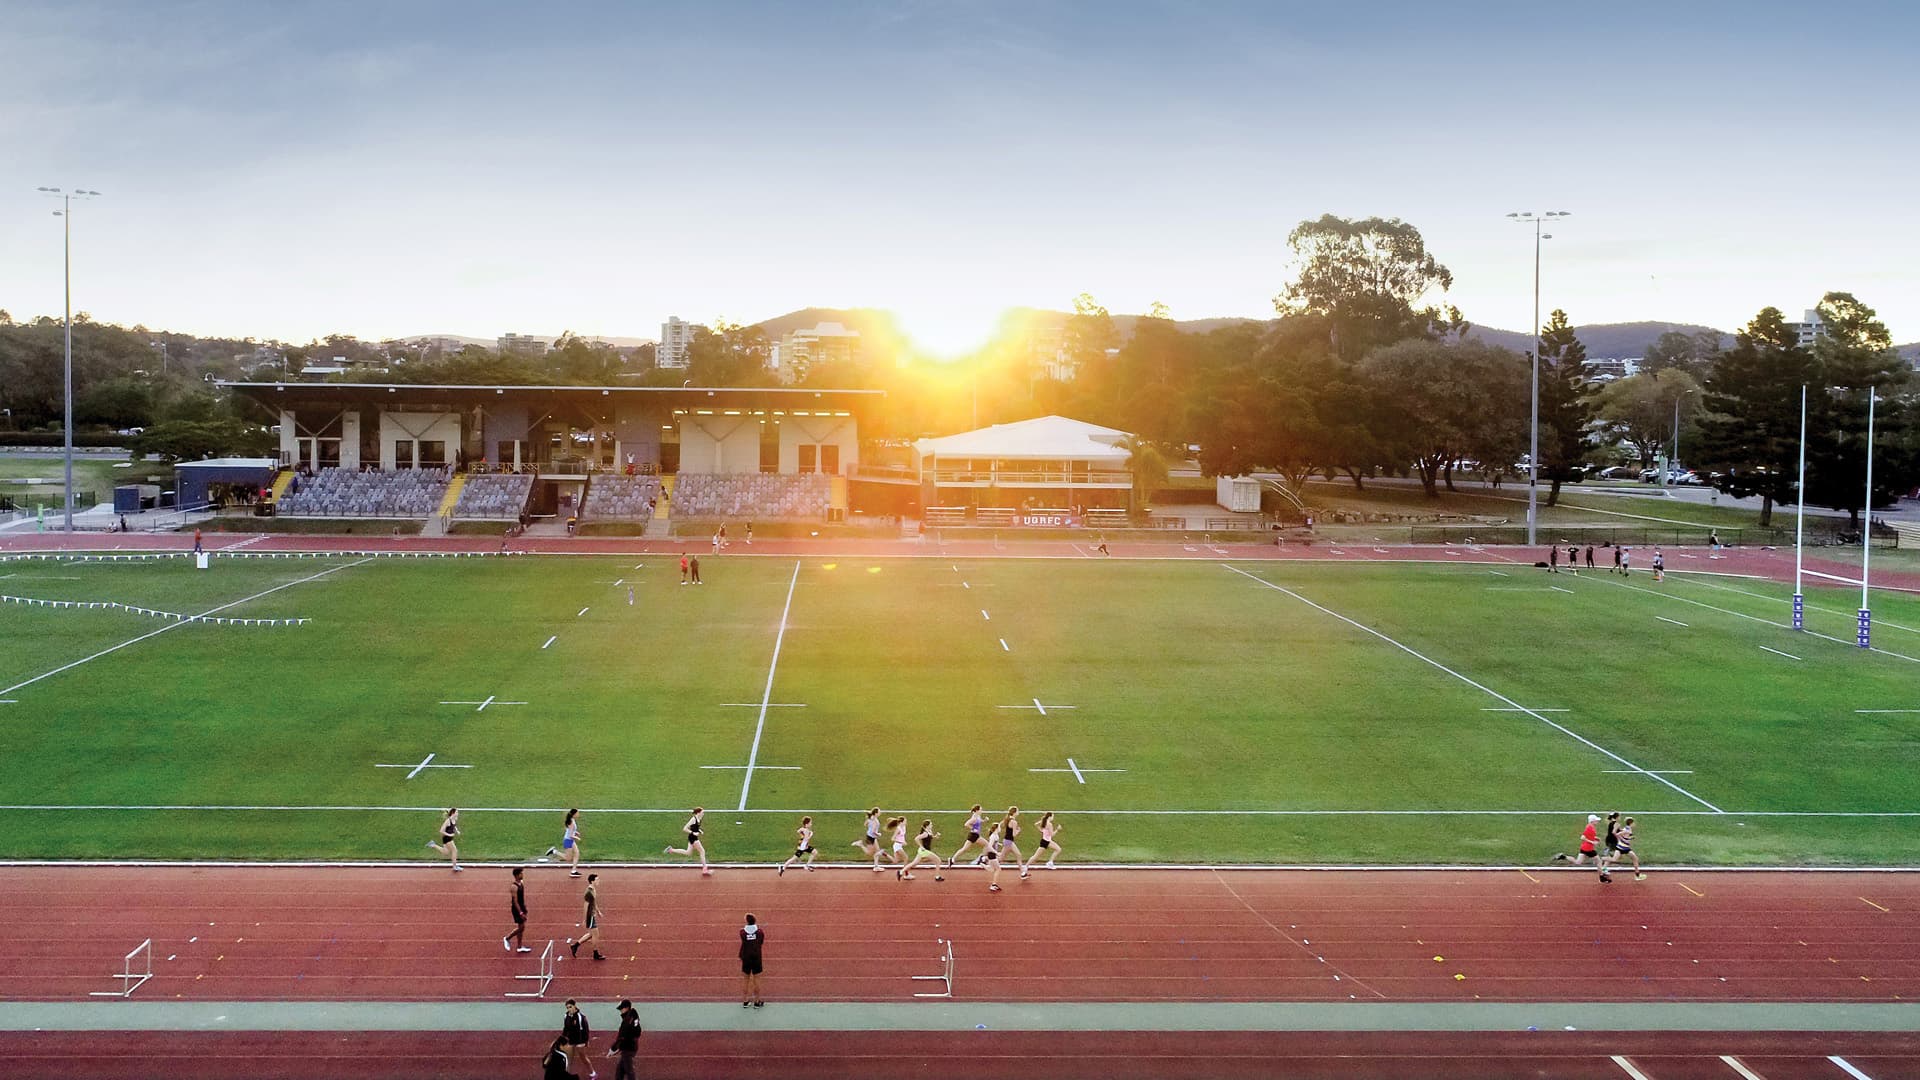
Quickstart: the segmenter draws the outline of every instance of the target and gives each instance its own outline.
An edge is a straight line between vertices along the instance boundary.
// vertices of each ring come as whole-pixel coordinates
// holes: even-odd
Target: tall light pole
[[[1683,398],[1694,393],[1694,390],[1683,390],[1676,394],[1674,399],[1673,432],[1671,453],[1666,468],[1661,471],[1660,485],[1663,489],[1668,485],[1668,475],[1677,468],[1680,424],[1680,405]]]
[[[73,468],[72,312],[71,307],[71,241],[72,201],[76,198],[97,197],[100,192],[83,189],[66,190],[50,187],[38,187],[38,192],[62,199],[63,209],[53,214],[63,217],[64,245],[64,467],[64,531],[72,534],[74,505]]]
[[[1866,437],[1866,484],[1862,538],[1863,549],[1861,586],[1862,597],[1857,619],[1857,645],[1862,648],[1871,648],[1871,618],[1869,598],[1869,570],[1871,542],[1873,485],[1873,448],[1876,388],[1870,384],[1867,390],[1869,404]]]
[[[1540,291],[1541,241],[1552,236],[1541,231],[1543,222],[1570,216],[1570,211],[1551,211],[1540,213],[1529,211],[1506,214],[1510,220],[1534,224],[1536,236],[1534,268],[1534,346],[1531,365],[1529,481],[1528,486],[1527,542],[1530,547],[1537,543],[1537,491],[1539,467],[1539,368],[1541,348]]]
[[[1800,438],[1799,442],[1795,544],[1795,580],[1792,598],[1792,628],[1797,631],[1804,630],[1804,599],[1802,587],[1804,539],[1804,519],[1806,472],[1806,444],[1808,401],[1808,387],[1803,383],[1800,406]]]

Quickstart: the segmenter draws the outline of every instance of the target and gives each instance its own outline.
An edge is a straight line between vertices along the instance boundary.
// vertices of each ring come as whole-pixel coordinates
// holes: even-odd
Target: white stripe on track
[[[1736,1058],[1729,1055],[1720,1055],[1720,1060],[1736,1072],[1745,1080],[1765,1080],[1760,1076],[1751,1070]]]
[[[1832,1055],[1827,1058],[1830,1062],[1843,1070],[1856,1080],[1874,1080],[1869,1076],[1838,1055]]]
[[[4,695],[140,642],[190,624],[187,620],[168,624],[158,629],[120,643],[96,653],[0,690],[0,695]],[[195,617],[197,621],[293,586],[311,581],[372,560],[368,557],[265,590],[261,592],[208,610]]]
[[[1636,772],[1661,784],[1716,813],[1724,813],[1718,807],[1668,779],[1645,769],[1533,709],[1529,708],[1419,652],[1391,637],[1306,598],[1298,593],[1223,562],[1226,569],[1263,584],[1343,622],[1390,645],[1558,731]]]
[[[788,617],[801,563],[797,559],[794,566],[773,652],[748,761],[743,778],[743,784],[737,810],[743,812],[746,808],[767,713]]]
[[[1610,1060],[1634,1080],[1650,1080],[1647,1076],[1634,1066],[1626,1057],[1619,1055],[1612,1055]]]

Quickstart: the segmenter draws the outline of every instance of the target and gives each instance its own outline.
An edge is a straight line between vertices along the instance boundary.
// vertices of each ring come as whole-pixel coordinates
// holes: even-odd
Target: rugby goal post
[[[122,982],[122,989],[90,992],[90,996],[121,998],[126,998],[152,977],[152,959],[151,940],[149,937],[124,956],[122,972],[112,976]]]
[[[914,993],[915,998],[948,998],[952,997],[955,965],[951,941],[944,939],[937,939],[942,954],[935,959],[941,964],[941,973],[937,975],[917,975],[910,977],[915,981],[936,982],[940,984],[940,989]]]
[[[551,938],[538,958],[538,969],[536,973],[514,975],[515,980],[535,981],[536,985],[534,989],[529,991],[510,991],[502,995],[511,998],[542,998],[554,977],[556,964],[555,943]]]

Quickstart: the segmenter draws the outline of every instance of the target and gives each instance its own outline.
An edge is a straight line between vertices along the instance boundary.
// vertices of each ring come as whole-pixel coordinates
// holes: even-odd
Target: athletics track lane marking
[[[1889,909],[1863,896],[1857,898],[1872,907],[1884,913],[1891,912]]]
[[[0,694],[7,694],[143,641],[193,623],[187,620],[169,623],[156,630],[152,631],[0,690]],[[339,571],[361,565],[372,560],[371,556],[280,585],[208,610],[193,618],[197,621],[296,585],[313,581]]]
[[[790,581],[771,660],[748,762],[744,770],[742,790],[736,811],[744,811],[747,805],[753,774],[757,766],[757,757],[762,737],[767,711],[771,701],[771,694],[797,579],[802,565],[800,560],[796,559]]]
[[[1536,710],[1526,708],[1510,698],[1448,667],[1389,636],[1308,599],[1303,595],[1226,563],[1221,563],[1225,569],[1258,582],[1370,635],[1522,712],[1631,769],[1644,775],[1718,814],[1723,812],[1718,807],[1666,778],[1642,769],[1634,763],[1577,733]]]
[[[1749,1069],[1735,1057],[1728,1055],[1720,1055],[1720,1060],[1734,1070],[1745,1080],[1765,1080]]]
[[[1388,996],[1335,965],[1328,963],[1323,956],[1314,953],[1310,945],[1282,929],[1243,897],[1217,869],[1212,872],[1214,877],[1231,896],[1275,933],[1332,970],[1335,981],[1348,981],[1378,998],[1385,1000]]]
[[[1874,1080],[1869,1076],[1838,1055],[1831,1055],[1827,1058],[1830,1062],[1843,1070],[1856,1080]]]
[[[1626,1057],[1619,1055],[1611,1055],[1610,1060],[1634,1080],[1651,1080],[1647,1076],[1634,1066]]]

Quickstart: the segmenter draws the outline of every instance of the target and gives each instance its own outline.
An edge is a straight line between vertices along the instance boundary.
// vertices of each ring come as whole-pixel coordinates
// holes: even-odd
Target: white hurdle
[[[944,939],[936,939],[941,948],[941,956],[935,958],[941,962],[942,974],[923,976],[916,975],[911,977],[913,981],[941,982],[943,988],[937,992],[917,992],[913,995],[917,998],[951,998],[953,991],[953,983],[955,964],[951,941]]]
[[[113,977],[122,980],[122,988],[114,991],[90,991],[90,996],[126,998],[152,977],[152,960],[151,939],[149,938],[129,952],[123,959],[123,971]],[[141,966],[136,970],[137,961]]]
[[[536,990],[524,992],[506,992],[503,996],[511,998],[542,998],[555,975],[556,962],[554,941],[550,939],[539,957],[537,974],[515,974],[514,979],[537,981]]]

